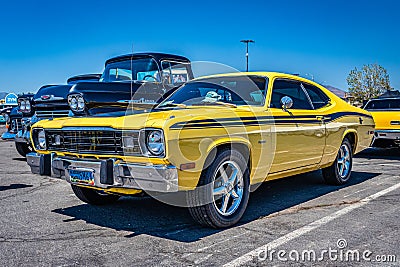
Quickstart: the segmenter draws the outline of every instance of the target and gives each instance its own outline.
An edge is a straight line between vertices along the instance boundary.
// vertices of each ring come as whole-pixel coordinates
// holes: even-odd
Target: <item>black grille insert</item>
[[[81,129],[67,130],[46,130],[47,142],[48,146],[48,150],[69,152],[74,153],[94,154],[131,155],[140,155],[139,138],[139,131],[129,131],[125,132],[116,130]],[[123,136],[130,136],[133,140],[133,148],[129,148],[129,153],[124,153],[123,144]]]

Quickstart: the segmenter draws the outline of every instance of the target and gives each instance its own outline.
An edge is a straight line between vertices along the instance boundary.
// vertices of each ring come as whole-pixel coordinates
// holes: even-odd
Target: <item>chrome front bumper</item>
[[[22,118],[21,122],[22,126],[22,129],[17,132],[15,138],[15,142],[18,143],[23,143],[30,144],[31,140],[30,139],[30,128],[32,125],[40,120],[35,116],[27,118]]]
[[[69,170],[82,171],[88,171],[93,173],[94,179],[94,183],[93,187],[105,189],[110,188],[121,188],[138,189],[147,191],[162,192],[178,192],[178,172],[175,166],[169,165],[149,165],[123,162],[112,159],[102,160],[76,159],[77,158],[57,157],[54,153],[46,155],[34,153],[29,153],[27,156],[27,162],[31,169],[32,173],[59,178],[65,177],[68,182],[72,184],[78,184],[71,181]]]
[[[1,139],[6,140],[11,140],[15,139],[16,135],[16,134],[8,132],[6,132],[1,135]]]
[[[25,130],[22,130],[18,131],[18,132],[15,136],[15,142],[18,143],[23,143],[30,144],[30,132],[24,129]]]

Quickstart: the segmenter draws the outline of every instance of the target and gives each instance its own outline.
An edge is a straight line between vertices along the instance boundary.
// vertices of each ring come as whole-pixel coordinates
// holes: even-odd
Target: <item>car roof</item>
[[[271,78],[284,78],[297,80],[302,81],[309,83],[314,84],[321,86],[322,86],[315,82],[297,75],[279,72],[258,71],[256,72],[237,72],[231,73],[217,74],[199,77],[191,81],[196,81],[204,79],[212,78],[225,77],[248,76],[259,76]]]
[[[128,60],[132,58],[136,59],[139,58],[146,58],[150,57],[154,59],[159,62],[159,61],[168,59],[171,60],[175,60],[188,63],[191,61],[187,58],[182,56],[172,54],[162,53],[153,52],[150,52],[146,53],[134,53],[130,54],[122,55],[108,59],[105,64],[106,65],[110,63],[121,61]]]

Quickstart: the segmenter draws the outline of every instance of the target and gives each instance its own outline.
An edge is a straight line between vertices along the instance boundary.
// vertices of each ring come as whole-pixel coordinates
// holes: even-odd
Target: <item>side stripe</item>
[[[316,119],[317,115],[304,115],[302,116],[278,116],[274,117],[270,116],[250,117],[229,118],[211,119],[197,120],[186,122],[180,122],[175,124],[170,127],[170,129],[193,128],[218,127],[239,126],[244,125],[261,125],[276,124],[299,123],[304,123],[319,124],[322,122]],[[338,112],[336,113],[324,115],[327,118],[323,121],[326,123],[332,122],[340,118],[348,116],[357,116],[369,118],[372,118],[372,116],[366,114],[355,112]]]

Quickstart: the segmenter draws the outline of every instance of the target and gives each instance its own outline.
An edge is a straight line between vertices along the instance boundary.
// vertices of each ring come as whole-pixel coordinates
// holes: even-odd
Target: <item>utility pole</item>
[[[248,63],[249,55],[248,51],[249,43],[255,43],[255,41],[253,40],[247,39],[248,40],[243,40],[239,41],[246,44],[246,72],[248,72]]]

